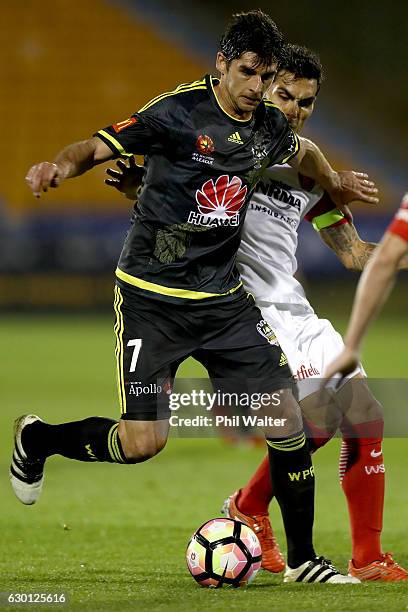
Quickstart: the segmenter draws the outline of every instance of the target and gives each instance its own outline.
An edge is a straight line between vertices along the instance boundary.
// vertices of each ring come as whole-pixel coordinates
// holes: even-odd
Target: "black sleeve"
[[[282,159],[276,162],[278,164],[283,164],[287,163],[290,159],[296,156],[299,150],[300,144],[299,139],[297,135],[288,125],[287,129],[280,144],[278,154]]]
[[[276,145],[274,149],[274,164],[285,164],[298,153],[300,145],[298,136],[296,134],[291,128],[284,114],[273,104],[268,101],[265,104],[267,112],[269,116],[269,124],[271,132],[276,139]]]
[[[163,141],[169,137],[170,128],[173,124],[171,117],[174,115],[173,110],[174,102],[164,99],[159,96],[147,104],[139,111],[127,119],[114,124],[100,130],[94,134],[105,142],[116,155],[121,156],[130,156],[134,154],[144,155],[149,153],[152,146]]]

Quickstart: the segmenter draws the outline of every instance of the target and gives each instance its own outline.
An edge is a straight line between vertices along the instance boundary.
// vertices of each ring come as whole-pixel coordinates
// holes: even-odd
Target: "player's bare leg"
[[[135,463],[142,462],[158,454],[164,447],[167,441],[169,426],[169,421],[166,419],[155,421],[144,421],[122,420],[119,421],[118,433],[123,451],[127,459]]]
[[[169,426],[168,420],[148,421],[118,421],[102,417],[91,417],[85,420],[56,425],[45,423],[35,415],[27,415],[16,419],[13,456],[10,471],[11,484],[16,495],[21,502],[27,505],[33,505],[41,494],[44,477],[43,473],[45,461],[49,456],[57,454],[84,462],[106,462],[127,464],[143,462],[157,454],[166,444]]]

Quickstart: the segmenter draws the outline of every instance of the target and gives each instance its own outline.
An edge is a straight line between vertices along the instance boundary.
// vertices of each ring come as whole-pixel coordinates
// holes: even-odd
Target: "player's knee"
[[[383,408],[380,402],[372,395],[367,410],[369,421],[379,421],[383,423],[384,416],[383,412]]]
[[[374,396],[368,386],[366,380],[361,376],[356,376],[338,392],[336,397],[339,406],[341,406],[343,416],[343,420],[352,424],[356,424],[373,423],[378,421],[379,426],[383,420],[383,410],[381,404]]]
[[[128,440],[124,445],[122,442],[122,447],[128,463],[137,463],[147,461],[159,453],[164,447],[166,443],[166,439],[157,439],[140,440]]]
[[[274,405],[273,412],[273,416],[276,423],[280,423],[275,427],[268,427],[265,431],[266,435],[272,437],[288,436],[298,432],[303,429],[303,425],[300,407],[290,389],[284,389],[279,392],[279,403]]]
[[[136,422],[130,423],[121,421],[119,428],[119,435],[123,452],[128,463],[137,463],[145,461],[153,457],[163,449],[167,440],[166,430],[155,425],[149,426]]]
[[[354,409],[349,411],[347,415],[348,418],[351,423],[357,424],[376,423],[379,428],[383,423],[383,408],[379,401],[369,392],[364,394],[364,398],[360,401],[358,406],[353,406]]]

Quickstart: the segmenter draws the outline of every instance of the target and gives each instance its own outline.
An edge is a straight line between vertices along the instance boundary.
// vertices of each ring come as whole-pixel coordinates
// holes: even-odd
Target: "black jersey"
[[[219,104],[213,86],[219,81],[207,75],[203,80],[178,86],[174,91],[159,95],[128,119],[101,130],[97,134],[117,155],[143,154],[146,170],[139,198],[119,261],[116,273],[119,279],[144,294],[167,300],[228,299],[241,285],[235,261],[247,204],[254,189],[265,168],[276,163],[284,163],[298,152],[299,142],[280,110],[269,102],[261,102],[250,120],[239,120],[226,113]]]

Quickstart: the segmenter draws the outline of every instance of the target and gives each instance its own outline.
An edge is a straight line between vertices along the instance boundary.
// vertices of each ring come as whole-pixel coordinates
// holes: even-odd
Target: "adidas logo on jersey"
[[[280,367],[281,367],[288,364],[288,360],[285,354],[282,352],[280,357],[279,366]]]
[[[228,141],[233,143],[236,144],[243,144],[243,142],[238,131],[237,131],[233,133],[228,137]]]

